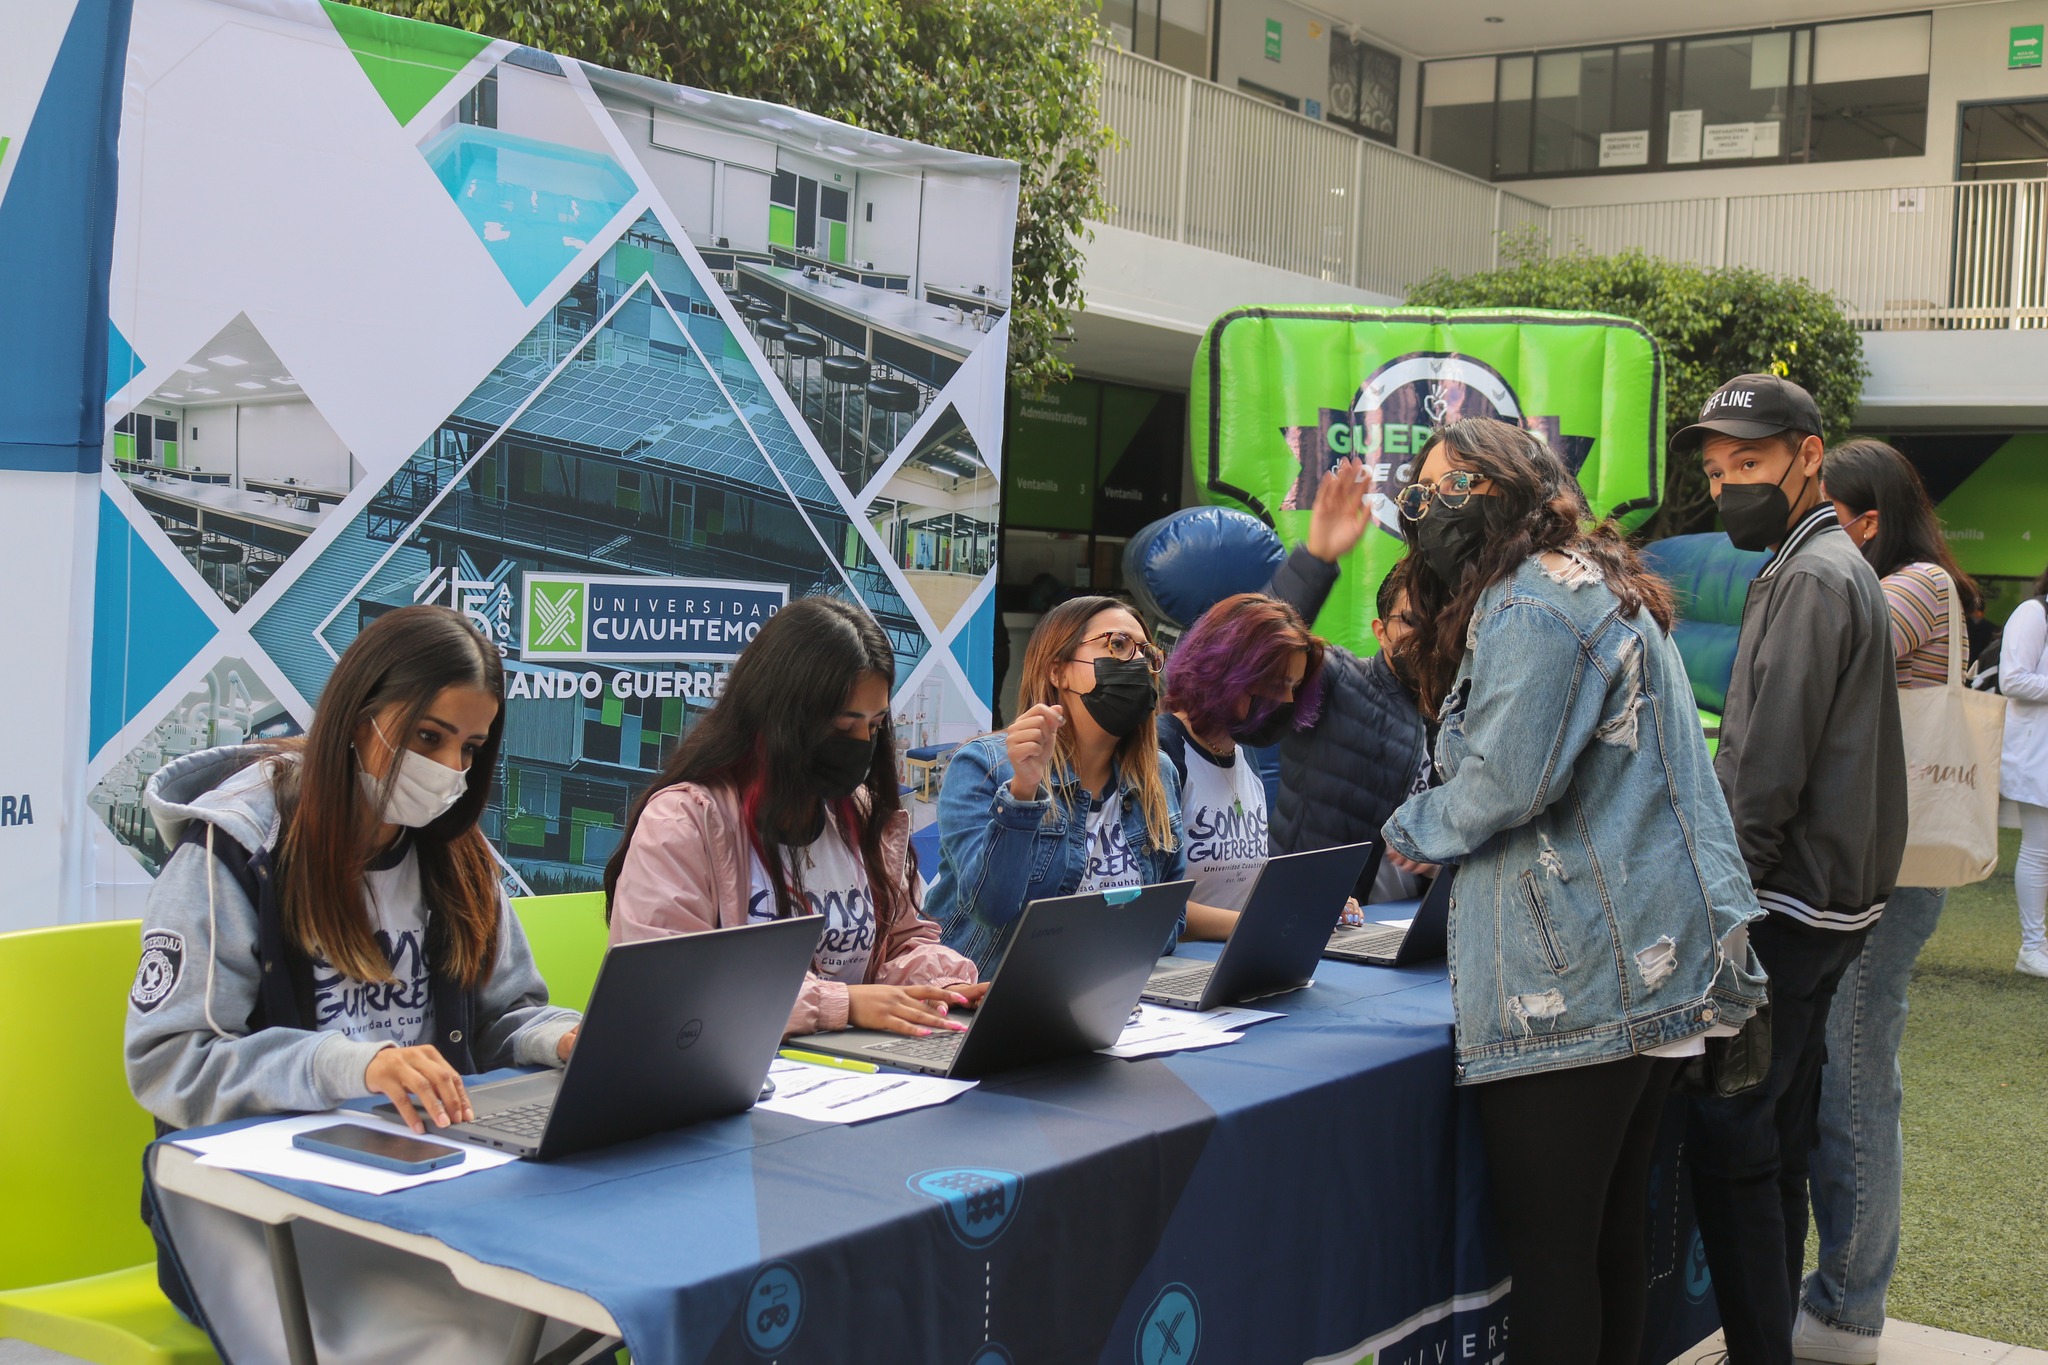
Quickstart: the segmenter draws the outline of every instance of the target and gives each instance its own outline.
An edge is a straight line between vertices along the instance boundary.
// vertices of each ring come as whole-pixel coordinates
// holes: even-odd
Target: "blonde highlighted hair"
[[[1045,614],[1033,633],[1022,660],[1017,708],[1020,713],[1037,704],[1062,705],[1056,674],[1088,636],[1087,627],[1095,616],[1110,609],[1127,613],[1138,626],[1137,635],[1150,641],[1142,619],[1127,603],[1108,596],[1083,596],[1061,603]],[[1154,851],[1172,851],[1177,845],[1160,766],[1156,727],[1147,722],[1119,741],[1114,756],[1121,784],[1136,797],[1145,820],[1148,841]],[[1063,781],[1071,781],[1073,770],[1072,725],[1063,725],[1057,733],[1048,772],[1056,801]]]

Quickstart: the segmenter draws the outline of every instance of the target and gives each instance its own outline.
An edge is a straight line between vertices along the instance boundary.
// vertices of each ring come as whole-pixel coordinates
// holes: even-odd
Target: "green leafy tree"
[[[496,36],[570,57],[724,93],[772,101],[891,135],[1019,163],[1022,168],[1009,331],[1011,379],[1033,393],[1071,375],[1054,342],[1079,306],[1084,219],[1103,216],[1095,163],[1108,138],[1098,112],[1090,47],[1098,30],[1086,0],[354,0],[371,8]]]
[[[1801,279],[1781,278],[1748,268],[1705,268],[1658,259],[1633,249],[1608,257],[1580,251],[1551,258],[1544,236],[1532,231],[1504,241],[1502,268],[1460,277],[1439,273],[1410,290],[1410,304],[1444,308],[1525,307],[1606,313],[1633,319],[1646,327],[1662,347],[1666,370],[1667,436],[1691,422],[1707,398],[1723,381],[1740,373],[1768,372],[1791,378],[1814,394],[1831,440],[1848,435],[1867,373],[1860,335],[1845,317],[1838,300]],[[1712,528],[1712,500],[1697,460],[1668,461],[1662,503],[1645,533],[1659,537]]]

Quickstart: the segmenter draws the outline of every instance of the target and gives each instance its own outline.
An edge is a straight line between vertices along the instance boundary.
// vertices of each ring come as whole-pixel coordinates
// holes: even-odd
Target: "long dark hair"
[[[1610,520],[1593,525],[1584,495],[1569,470],[1545,441],[1521,427],[1492,418],[1463,418],[1435,431],[1430,447],[1443,446],[1452,466],[1483,475],[1492,485],[1492,495],[1476,495],[1485,534],[1482,548],[1455,584],[1446,584],[1411,550],[1410,609],[1416,619],[1414,659],[1423,705],[1433,711],[1449,690],[1462,660],[1468,628],[1478,597],[1487,587],[1512,576],[1527,558],[1553,551],[1574,555],[1597,572],[1619,601],[1623,616],[1646,612],[1668,632],[1674,615],[1669,585],[1644,567],[1633,549]]]
[[[277,860],[280,901],[286,929],[300,950],[318,955],[354,981],[385,982],[394,978],[364,909],[363,875],[372,856],[378,817],[361,789],[354,739],[361,725],[396,705],[402,712],[394,734],[401,749],[437,696],[448,687],[473,687],[498,702],[486,739],[472,758],[463,795],[430,825],[411,831],[424,902],[429,907],[428,956],[437,969],[469,988],[488,979],[498,951],[501,891],[492,852],[477,825],[495,774],[504,722],[504,677],[499,651],[462,616],[443,607],[413,606],[391,611],[364,629],[343,654],[322,692],[308,734],[274,746],[298,759],[272,766],[282,820]],[[389,796],[400,766],[394,758],[380,786],[380,798]]]
[[[739,795],[751,847],[770,876],[778,919],[803,911],[791,892],[782,846],[816,837],[818,800],[809,771],[813,749],[828,733],[862,676],[876,674],[893,686],[895,658],[887,638],[865,609],[837,598],[817,596],[798,599],[777,612],[736,660],[717,704],[692,725],[654,782],[630,807],[623,839],[605,867],[606,921],[634,833],[650,798],[679,783],[729,788]],[[908,878],[896,885],[885,877],[881,837],[900,803],[892,725],[886,721],[875,732],[874,758],[862,788],[834,808],[841,828],[858,847],[881,920],[889,920],[913,899]]]
[[[1876,573],[1883,578],[1912,563],[1937,563],[1955,584],[1965,610],[1976,610],[1982,595],[1972,579],[1960,569],[1945,541],[1940,523],[1920,475],[1903,454],[1883,441],[1865,438],[1847,441],[1825,452],[1820,476],[1826,496],[1847,506],[1856,517],[1875,509],[1879,514],[1877,534],[1861,551]]]

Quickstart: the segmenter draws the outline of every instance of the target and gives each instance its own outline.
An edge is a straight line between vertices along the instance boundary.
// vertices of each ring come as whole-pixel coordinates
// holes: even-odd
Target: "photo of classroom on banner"
[[[237,317],[181,365],[174,376],[114,423],[106,447],[106,462],[169,542],[231,610],[238,610],[269,582],[364,476],[362,466],[305,393],[289,368],[245,314]]]
[[[997,332],[1008,310],[1015,187],[994,161],[924,147],[762,105],[718,97],[613,72],[590,69],[590,78],[657,192],[742,318],[776,378],[849,488],[857,492],[874,476],[971,356]]]

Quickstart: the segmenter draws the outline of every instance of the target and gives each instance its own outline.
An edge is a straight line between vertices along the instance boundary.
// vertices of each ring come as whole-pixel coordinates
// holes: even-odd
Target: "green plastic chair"
[[[607,947],[603,892],[586,892],[516,899],[512,902],[528,940],[538,971],[547,985],[551,1004],[580,1011],[585,1010]]]
[[[0,1338],[16,1338],[105,1365],[206,1365],[219,1361],[204,1333],[180,1317],[157,1287],[154,1241],[139,1216],[143,1148],[155,1137],[152,1121],[130,1094],[121,1060],[126,1001],[139,956],[140,922],[123,921],[0,934],[0,1036],[14,1040],[0,1054],[0,1222]]]
[[[1722,715],[1698,707],[1698,715],[1703,728],[1710,757],[1717,755],[1722,722]]]

